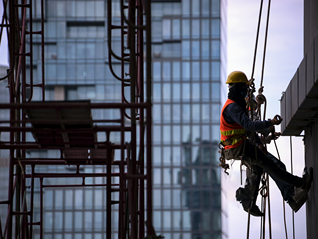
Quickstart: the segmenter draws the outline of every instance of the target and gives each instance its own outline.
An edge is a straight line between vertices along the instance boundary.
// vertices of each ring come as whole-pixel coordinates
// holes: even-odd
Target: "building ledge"
[[[313,122],[317,122],[318,118],[317,116],[318,108],[318,34],[317,34],[299,66],[296,72],[281,99],[281,115],[284,120],[281,125],[281,129],[282,135],[291,136],[299,135],[305,129]]]

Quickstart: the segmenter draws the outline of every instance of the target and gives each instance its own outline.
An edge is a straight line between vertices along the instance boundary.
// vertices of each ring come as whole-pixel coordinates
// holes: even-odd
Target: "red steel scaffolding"
[[[36,1],[28,0],[3,0],[4,8],[1,26],[1,35],[6,28],[8,38],[9,56],[9,67],[7,76],[2,79],[8,79],[8,89],[10,93],[10,104],[0,103],[0,110],[8,111],[9,119],[0,121],[0,132],[9,132],[10,140],[0,142],[0,149],[10,150],[8,199],[0,202],[8,206],[7,220],[0,225],[0,238],[34,238],[35,227],[40,233],[40,238],[43,238],[43,188],[48,187],[79,187],[94,186],[103,187],[106,194],[106,238],[110,239],[112,234],[112,204],[118,204],[118,239],[126,238],[135,239],[147,236],[155,236],[152,224],[152,194],[151,133],[151,46],[150,1],[136,0],[120,1],[121,11],[121,18],[120,25],[112,25],[112,1],[107,1],[108,46],[110,70],[122,86],[122,103],[95,103],[88,101],[45,101],[44,22],[44,0],[41,0],[41,30],[33,32],[33,17],[32,10]],[[41,38],[42,84],[33,84],[32,44],[33,39],[37,35]],[[56,158],[33,158],[27,157],[26,151],[35,149],[56,149],[60,151],[60,156]],[[75,168],[74,172],[54,173],[41,172],[41,165],[71,165]],[[45,178],[81,178],[82,184],[59,184],[51,185],[45,184]],[[34,190],[36,179],[40,185],[40,219],[35,221],[34,212]],[[92,111],[106,111],[110,109],[118,110],[120,117],[116,119],[92,118]],[[112,50],[111,38],[114,30],[121,31],[121,56],[116,55]],[[105,173],[84,173],[80,168],[88,165],[102,165],[105,169]],[[42,87],[42,101],[33,101],[33,87]],[[100,184],[87,184],[86,178],[103,177],[106,183]],[[115,144],[110,141],[110,135],[115,132],[120,133],[120,144]],[[112,67],[113,62],[121,64],[121,75],[116,75]],[[126,99],[124,92],[126,87],[130,87],[130,99]],[[96,134],[105,134],[106,141],[99,141]],[[115,201],[111,199],[114,192],[119,193],[119,198]],[[123,67],[129,65],[129,74],[125,74]],[[30,131],[34,137],[31,141],[27,136]],[[114,160],[115,153],[120,155],[120,160]],[[128,133],[130,142],[124,141]],[[112,167],[117,167],[116,172],[112,171]],[[113,178],[119,179],[115,185]],[[30,196],[25,197],[27,190]]]

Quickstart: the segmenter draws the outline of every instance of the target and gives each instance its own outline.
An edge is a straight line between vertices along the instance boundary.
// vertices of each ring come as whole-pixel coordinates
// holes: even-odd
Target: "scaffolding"
[[[4,8],[1,26],[1,36],[6,29],[8,37],[9,59],[9,68],[4,79],[8,79],[8,88],[10,95],[10,104],[0,103],[0,109],[8,112],[9,118],[0,122],[0,132],[9,132],[9,141],[0,141],[0,149],[10,150],[8,199],[0,203],[7,205],[8,212],[6,223],[0,221],[0,238],[34,238],[34,229],[40,230],[40,238],[43,238],[43,189],[47,187],[102,187],[106,195],[106,239],[112,238],[112,205],[118,204],[118,239],[126,238],[135,239],[155,235],[152,225],[152,194],[151,133],[151,46],[150,1],[136,0],[120,0],[121,16],[120,25],[113,25],[112,20],[112,1],[107,1],[107,33],[110,71],[120,81],[122,92],[122,103],[93,103],[88,100],[78,101],[45,101],[44,20],[44,0],[40,0],[41,4],[40,30],[33,31],[33,11],[35,0],[3,0]],[[42,83],[33,84],[33,42],[35,37],[41,39]],[[60,152],[59,158],[32,158],[27,155],[27,150],[54,149]],[[40,171],[43,165],[70,165],[75,169],[67,173],[49,173]],[[110,109],[118,110],[120,117],[116,119],[92,118],[92,111],[104,111]],[[45,184],[45,178],[80,178],[82,184]],[[113,30],[120,31],[121,39],[121,55],[116,55],[112,50],[111,38]],[[34,220],[34,191],[36,180],[40,187],[40,219]],[[105,173],[85,173],[80,169],[88,165],[100,165],[105,167]],[[42,101],[33,101],[33,87],[41,87]],[[103,177],[106,184],[87,183],[86,178]],[[120,133],[120,143],[116,144],[110,141],[110,135],[115,132]],[[121,75],[116,75],[112,67],[112,62],[121,63]],[[124,88],[130,88],[130,100],[125,97]],[[118,200],[111,200],[114,192],[119,193]],[[98,140],[97,134],[103,134],[107,140]],[[124,73],[124,67],[129,64],[129,73]],[[120,154],[120,160],[114,160],[114,154]],[[112,171],[112,167],[118,167],[117,172]],[[31,133],[33,137],[31,141],[27,135]],[[128,134],[130,141],[125,140]]]

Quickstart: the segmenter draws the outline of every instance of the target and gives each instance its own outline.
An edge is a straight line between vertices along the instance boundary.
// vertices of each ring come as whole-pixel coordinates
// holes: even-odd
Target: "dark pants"
[[[279,188],[288,185],[294,186],[298,188],[302,186],[302,178],[293,175],[287,172],[284,164],[282,163],[272,155],[266,156],[259,148],[252,144],[246,139],[245,146],[244,154],[249,158],[247,161],[257,174],[261,174],[262,169],[268,173],[280,186],[277,185]]]
[[[259,188],[260,180],[261,180],[261,176],[264,170],[260,167],[256,165],[252,165],[249,167],[247,167],[246,172],[246,182],[244,188],[247,192],[251,193],[252,197],[256,200]],[[284,200],[287,201],[294,195],[294,187],[291,185],[281,180],[274,176],[269,173],[269,174],[276,184],[280,191]],[[271,160],[278,166],[284,170],[286,170],[286,168],[284,164],[271,154],[269,153],[268,152],[267,157]]]

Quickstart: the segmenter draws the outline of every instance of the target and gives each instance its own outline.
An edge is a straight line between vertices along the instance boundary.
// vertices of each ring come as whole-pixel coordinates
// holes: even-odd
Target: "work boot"
[[[236,192],[236,200],[241,202],[241,203],[243,207],[244,211],[248,212],[252,215],[257,217],[260,216],[264,216],[264,213],[261,212],[257,205],[256,206],[252,197],[251,199],[251,195],[250,195],[244,190],[245,189],[240,187]]]
[[[291,207],[294,212],[297,212],[304,204],[307,200],[308,196],[307,195],[307,191],[304,189],[299,188],[295,188],[295,193],[293,197],[288,200],[288,203],[290,207]]]
[[[307,167],[305,167],[304,170],[302,180],[303,180],[303,184],[302,184],[301,188],[307,191],[308,192],[311,186],[311,184],[313,180],[313,168],[311,167],[309,168],[309,172],[307,171]]]

